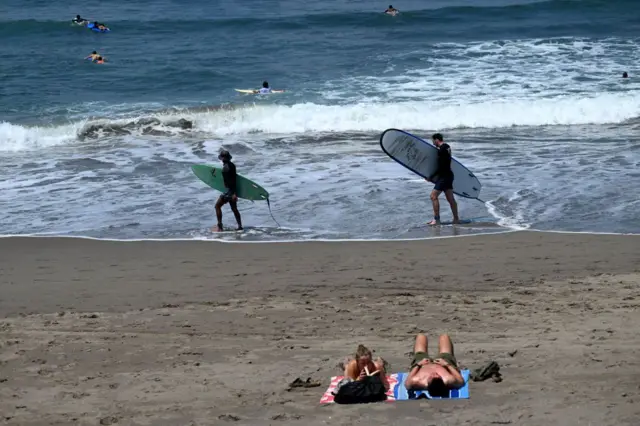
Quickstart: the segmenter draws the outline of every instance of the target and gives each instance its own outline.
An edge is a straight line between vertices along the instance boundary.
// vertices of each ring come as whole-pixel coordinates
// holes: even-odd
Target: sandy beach
[[[65,424],[208,425],[212,424],[397,425],[633,425],[640,420],[640,253],[640,236],[568,234],[524,232],[422,241],[229,244],[210,242],[115,242],[65,238],[1,238],[0,247],[0,423],[20,425]],[[503,382],[471,382],[469,400],[396,402],[354,406],[318,405],[331,377],[340,373],[336,364],[363,342],[389,361],[392,372],[407,371],[414,337],[424,331],[435,341],[439,333],[448,332],[454,341],[457,358],[464,367],[475,368],[492,359],[500,363]],[[289,389],[289,384],[297,378],[322,382],[320,387]]]

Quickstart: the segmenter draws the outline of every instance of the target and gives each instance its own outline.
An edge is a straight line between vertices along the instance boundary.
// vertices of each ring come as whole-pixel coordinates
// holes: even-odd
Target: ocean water
[[[389,4],[358,0],[316,2],[249,0],[238,2],[175,0],[99,2],[95,0],[66,5],[38,0],[2,0],[0,10],[0,234],[55,234],[115,238],[215,238],[249,240],[384,238],[413,238],[525,229],[637,233],[640,229],[640,48],[640,2],[633,0],[406,0],[393,3],[402,13],[394,18],[381,13]],[[456,157],[481,179],[483,202],[458,198],[462,218],[474,218],[470,226],[430,228],[423,225],[431,218],[430,185],[386,157],[377,144],[381,132],[393,126],[427,138],[435,131],[443,132]],[[190,172],[190,164],[218,164],[217,153],[222,146],[232,152],[238,171],[270,191],[275,224],[265,203],[240,202],[246,232],[214,234],[209,230],[216,222],[213,206],[218,195]],[[102,35],[69,23],[76,14],[106,23],[113,32]],[[287,92],[266,96],[241,95],[232,89],[258,88],[264,79]],[[82,59],[96,49],[109,61],[99,66]],[[235,225],[230,209],[224,207],[224,225]],[[443,218],[451,218],[444,196],[441,201]]]

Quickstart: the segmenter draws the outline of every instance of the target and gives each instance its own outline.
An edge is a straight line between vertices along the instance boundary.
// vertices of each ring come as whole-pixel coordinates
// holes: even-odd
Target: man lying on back
[[[454,355],[452,342],[449,336],[445,334],[440,336],[439,341],[438,353],[434,358],[430,358],[428,354],[428,345],[427,336],[422,334],[418,334],[414,346],[414,356],[409,374],[405,382],[405,386],[407,390],[427,390],[431,396],[440,397],[448,397],[450,389],[457,389],[462,387],[465,382],[458,368],[456,359]]]

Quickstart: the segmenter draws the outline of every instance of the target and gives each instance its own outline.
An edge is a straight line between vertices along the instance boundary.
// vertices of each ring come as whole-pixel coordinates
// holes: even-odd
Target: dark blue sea
[[[392,0],[400,15],[391,16],[381,13],[389,4],[358,0],[310,2],[288,0],[198,1],[187,0],[54,2],[39,0],[3,0],[0,4],[0,234],[54,234],[114,238],[217,238],[241,240],[416,238],[523,229],[593,232],[639,233],[640,220],[640,1],[634,0]],[[454,156],[480,178],[484,203],[459,198],[461,217],[474,219],[470,225],[429,228],[423,225],[432,218],[429,184],[388,158],[378,146],[379,134],[393,126],[427,138],[440,131],[452,147]],[[217,193],[198,180],[189,169],[191,164],[216,164],[221,146],[231,151],[239,173],[263,185],[270,193],[275,224],[265,202],[240,202],[246,233],[211,234]],[[103,34],[70,23],[75,14],[105,23],[112,32]],[[262,96],[240,94],[233,89],[258,89],[264,80],[285,93]],[[108,60],[102,66],[83,59],[95,49]],[[225,207],[224,225],[233,225],[232,213]],[[442,199],[442,218],[451,218],[447,205]]]

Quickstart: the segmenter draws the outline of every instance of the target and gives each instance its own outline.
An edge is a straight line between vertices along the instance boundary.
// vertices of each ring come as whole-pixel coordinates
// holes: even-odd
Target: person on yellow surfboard
[[[277,93],[281,93],[286,91],[284,90],[277,90],[271,89],[268,82],[264,81],[262,85],[262,88],[258,90],[253,90],[254,95],[255,94],[262,94]]]
[[[265,94],[272,93],[272,89],[269,87],[269,83],[266,81],[264,81],[262,85],[262,88],[258,90],[254,90],[253,93],[258,94]]]

